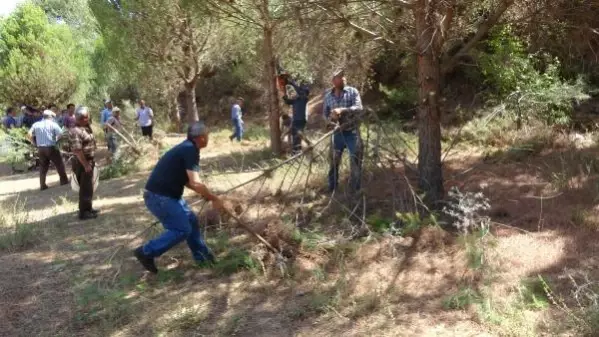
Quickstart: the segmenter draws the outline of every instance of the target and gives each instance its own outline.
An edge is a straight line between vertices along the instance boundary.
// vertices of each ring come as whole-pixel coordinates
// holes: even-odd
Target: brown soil
[[[245,219],[256,218],[255,211],[266,221],[251,224],[275,246],[294,250],[292,275],[282,278],[273,271],[257,276],[248,271],[225,276],[194,268],[186,247],[182,245],[157,261],[163,276],[146,275],[131,257],[130,251],[158,232],[151,230],[138,237],[154,220],[144,208],[141,195],[147,172],[103,182],[97,192],[95,205],[103,211],[99,218],[88,222],[77,221],[74,214],[76,197],[65,187],[55,187],[56,175],[50,175],[51,190],[38,192],[36,173],[0,178],[1,200],[14,203],[17,194],[26,199],[33,221],[43,228],[39,242],[12,252],[0,251],[0,315],[0,331],[7,336],[96,336],[100,335],[131,336],[149,335],[188,336],[330,336],[342,334],[348,336],[487,336],[499,334],[479,319],[474,310],[446,310],[442,301],[465,285],[478,286],[482,280],[481,274],[470,271],[463,247],[455,239],[455,234],[433,227],[422,229],[410,238],[382,237],[357,246],[336,235],[343,221],[321,224],[335,241],[312,250],[292,245],[291,232],[281,224],[281,204],[257,211],[246,204],[236,203]],[[566,180],[568,188],[556,192],[551,185],[554,172],[559,172],[566,153],[541,154],[516,163],[484,163],[479,156],[453,155],[446,166],[448,185],[471,191],[481,190],[491,198],[494,244],[488,256],[495,273],[493,292],[506,295],[522,280],[543,274],[558,291],[568,292],[568,282],[561,281],[565,269],[583,271],[597,278],[598,226],[594,221],[599,212],[595,204],[597,174],[575,173]],[[265,269],[271,268],[267,257],[243,231],[230,225],[215,226],[234,237],[228,244],[250,247],[254,254],[262,255]],[[84,295],[94,289],[125,289],[120,297]],[[589,223],[573,223],[573,215],[582,206]],[[209,211],[203,215],[214,224],[228,221]],[[203,160],[218,159],[222,152],[202,152]],[[215,180],[213,188],[229,188],[231,182]],[[244,199],[241,191],[230,198]],[[249,174],[240,174],[236,179],[243,181]],[[378,195],[391,191],[369,191]],[[96,301],[107,307],[97,308]]]

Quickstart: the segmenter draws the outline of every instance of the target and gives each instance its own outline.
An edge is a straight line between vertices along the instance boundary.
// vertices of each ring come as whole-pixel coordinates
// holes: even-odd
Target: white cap
[[[43,116],[48,117],[54,117],[56,116],[54,112],[50,110],[46,110],[43,112]]]

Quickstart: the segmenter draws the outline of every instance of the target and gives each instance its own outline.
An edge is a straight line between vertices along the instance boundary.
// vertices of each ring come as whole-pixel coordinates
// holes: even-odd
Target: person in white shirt
[[[150,140],[152,140],[153,128],[153,112],[151,108],[146,105],[144,100],[140,100],[139,103],[140,107],[136,111],[136,118],[134,118],[138,121],[140,128],[141,126],[142,135],[149,137]]]

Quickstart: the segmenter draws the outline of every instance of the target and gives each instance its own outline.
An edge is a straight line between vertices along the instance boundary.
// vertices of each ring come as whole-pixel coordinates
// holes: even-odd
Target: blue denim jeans
[[[162,224],[165,230],[161,235],[145,244],[143,247],[143,253],[148,256],[152,257],[156,257],[160,256],[173,247],[184,240],[186,240],[196,262],[202,262],[213,258],[213,254],[204,242],[199,226],[199,222],[197,217],[189,207],[186,201],[182,199],[176,199],[151,192],[145,190],[144,197],[146,206],[150,211]]]
[[[243,135],[243,123],[241,119],[232,119],[232,123],[234,127],[234,132],[232,136],[233,139],[234,137],[237,141],[241,141],[241,139]]]
[[[333,134],[331,140],[330,167],[328,176],[329,190],[331,192],[335,190],[338,184],[339,168],[345,148],[347,148],[350,156],[350,167],[351,171],[350,176],[350,180],[351,188],[356,191],[360,189],[361,185],[362,148],[361,140],[359,131],[355,130],[350,131],[343,131]]]
[[[304,131],[306,125],[306,121],[304,120],[294,120],[292,123],[291,128],[291,132],[293,148],[292,150],[293,154],[301,152],[302,146],[302,140],[299,135],[299,133]]]
[[[118,139],[116,134],[112,132],[108,133],[107,134],[107,144],[108,148],[112,155],[116,155],[117,152],[119,147]]]

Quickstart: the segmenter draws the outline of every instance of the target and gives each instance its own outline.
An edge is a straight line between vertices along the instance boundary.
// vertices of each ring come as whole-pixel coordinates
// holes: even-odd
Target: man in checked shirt
[[[338,183],[339,167],[342,157],[343,151],[347,148],[349,152],[351,165],[350,186],[355,191],[359,191],[361,187],[362,144],[359,129],[359,114],[362,109],[362,104],[360,95],[357,89],[346,85],[346,80],[343,70],[338,70],[333,75],[332,81],[333,87],[325,94],[323,106],[323,112],[328,125],[339,123],[341,128],[332,135],[331,145],[330,166],[328,177],[329,191],[332,192],[336,189]]]

